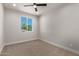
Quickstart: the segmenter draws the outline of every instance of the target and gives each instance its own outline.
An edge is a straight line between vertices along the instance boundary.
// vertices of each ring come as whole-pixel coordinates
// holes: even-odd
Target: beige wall
[[[40,38],[43,40],[49,41],[53,43],[58,44],[67,48],[72,49],[76,51],[79,51],[79,4],[68,4],[70,5],[66,5],[56,9],[55,11],[51,11],[48,13],[41,16],[40,17]]]
[[[37,16],[36,16],[26,13],[14,10],[5,8],[4,10],[5,14],[4,17],[5,15],[4,19],[5,17],[5,23],[4,21],[5,25],[4,23],[5,31],[5,42],[4,40],[6,46],[7,43],[8,44],[17,43],[18,42],[27,41],[35,39],[39,38],[38,37],[38,30],[37,26],[38,28],[38,23]],[[32,18],[33,25],[32,26],[32,32],[23,32],[20,30],[19,23],[19,17],[24,15],[24,16],[28,16]]]
[[[1,3],[0,6],[0,53],[3,47],[3,7]]]

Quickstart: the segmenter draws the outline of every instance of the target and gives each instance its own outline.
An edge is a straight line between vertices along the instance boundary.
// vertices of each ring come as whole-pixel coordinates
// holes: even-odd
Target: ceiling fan
[[[46,3],[42,3],[36,4],[38,3],[34,3],[31,5],[24,5],[24,7],[33,6],[36,12],[38,11],[37,6],[47,6],[47,4]]]

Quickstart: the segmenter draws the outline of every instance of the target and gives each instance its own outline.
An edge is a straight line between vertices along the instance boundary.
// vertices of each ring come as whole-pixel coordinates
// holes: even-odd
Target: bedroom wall
[[[61,8],[61,6],[57,8],[53,11],[52,10],[46,14],[41,15],[40,18],[40,36],[41,40],[43,40],[49,42],[53,44],[54,43],[65,48],[66,49],[72,50],[77,52],[78,54],[79,52],[78,53],[79,49],[79,4],[71,4],[67,5],[64,6],[63,4]]]
[[[4,39],[3,36],[4,38],[3,33],[3,18],[4,12],[2,4],[0,4],[0,54],[4,45],[3,40]]]
[[[5,14],[4,12],[5,15],[4,16],[5,22],[4,23],[5,31],[4,29],[5,33],[5,41],[4,39],[5,45],[6,45],[14,43],[26,41],[33,40],[38,38],[38,27],[37,29],[38,25],[38,20],[37,19],[38,17],[24,12],[19,11],[6,8],[4,10]],[[19,25],[20,27],[19,22],[20,21],[19,18],[21,16],[28,16],[32,18],[33,25],[32,26],[32,31],[30,32],[23,32],[21,31]]]

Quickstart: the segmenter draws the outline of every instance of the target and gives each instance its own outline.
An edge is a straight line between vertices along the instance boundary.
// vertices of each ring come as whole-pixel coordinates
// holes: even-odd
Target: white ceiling
[[[36,8],[38,8],[38,12],[35,12],[35,11],[33,6],[25,7],[24,6],[24,5],[28,5],[33,3],[16,3],[16,5],[17,6],[13,7],[13,3],[4,3],[3,5],[4,7],[13,9],[18,10],[29,13],[35,15],[40,15],[45,13],[51,10],[53,10],[57,7],[63,4],[61,3],[47,3],[47,6],[42,6]]]

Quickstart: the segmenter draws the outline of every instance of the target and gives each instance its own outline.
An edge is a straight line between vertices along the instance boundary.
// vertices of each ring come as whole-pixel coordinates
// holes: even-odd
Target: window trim
[[[33,30],[33,19],[32,18],[28,16],[23,15],[18,18],[20,18],[19,21],[19,25],[20,31],[25,32],[32,32]],[[32,20],[32,26],[31,24],[32,28],[32,31],[24,30],[22,30],[21,25],[22,25],[21,22],[21,17],[31,18]],[[27,22],[28,24],[28,19]],[[28,30],[28,25],[27,28]]]

